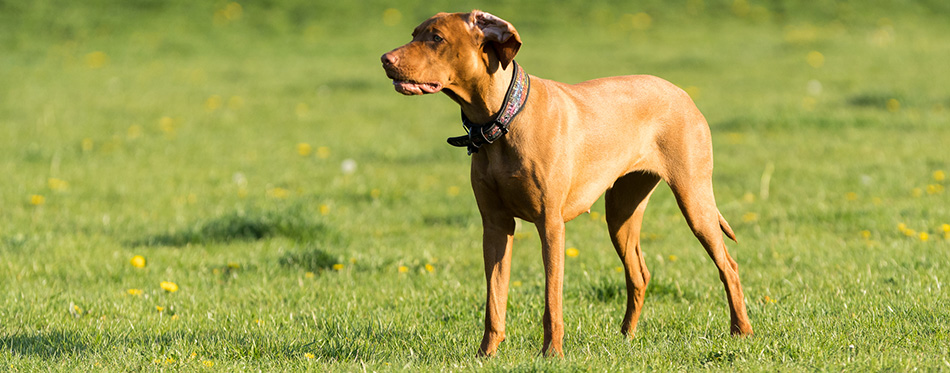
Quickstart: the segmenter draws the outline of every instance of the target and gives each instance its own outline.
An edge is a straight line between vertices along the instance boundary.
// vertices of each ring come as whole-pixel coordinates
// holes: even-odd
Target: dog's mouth
[[[432,93],[436,93],[442,90],[443,87],[441,83],[433,82],[424,83],[402,80],[393,80],[394,89],[398,92],[407,95],[419,95]]]

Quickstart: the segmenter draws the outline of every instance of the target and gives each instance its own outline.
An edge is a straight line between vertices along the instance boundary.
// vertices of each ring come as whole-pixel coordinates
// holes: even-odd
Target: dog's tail
[[[738,242],[736,237],[732,229],[720,212],[719,215],[719,222],[721,230],[732,240],[737,243]]]

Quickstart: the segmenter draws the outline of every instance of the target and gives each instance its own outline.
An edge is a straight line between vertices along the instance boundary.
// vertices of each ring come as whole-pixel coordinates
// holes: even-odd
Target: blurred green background
[[[0,305],[0,370],[308,369],[315,370],[458,370],[478,368],[540,370],[878,370],[947,369],[950,297],[946,291],[950,227],[947,199],[950,129],[950,21],[947,1],[524,1],[362,1],[0,1]],[[525,43],[516,59],[530,74],[571,83],[609,75],[652,74],[685,88],[707,117],[715,140],[717,201],[742,243],[729,246],[740,267],[756,337],[728,338],[728,313],[714,267],[686,227],[667,188],[660,186],[646,214],[644,245],[653,277],[636,339],[626,343],[618,333],[625,298],[622,278],[604,226],[602,201],[569,225],[565,291],[566,357],[562,362],[539,359],[543,286],[538,237],[529,223],[519,226],[515,245],[507,339],[497,359],[474,359],[481,332],[484,284],[480,248],[480,222],[468,182],[468,156],[443,141],[461,133],[456,105],[440,95],[406,98],[394,92],[380,65],[379,55],[409,41],[412,28],[435,12],[485,10],[514,23]]]

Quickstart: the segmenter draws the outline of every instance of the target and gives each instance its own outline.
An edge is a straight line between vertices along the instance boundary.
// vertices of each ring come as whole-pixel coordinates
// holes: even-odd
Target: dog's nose
[[[390,52],[382,55],[381,58],[383,65],[394,65],[398,62],[398,58],[394,53]]]

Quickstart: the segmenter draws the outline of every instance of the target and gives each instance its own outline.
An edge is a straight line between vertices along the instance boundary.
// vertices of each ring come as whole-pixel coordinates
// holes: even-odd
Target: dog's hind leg
[[[744,296],[737,270],[737,264],[729,255],[722,235],[724,231],[731,234],[731,229],[727,229],[728,225],[722,220],[714,199],[711,177],[711,172],[700,175],[691,175],[687,178],[676,178],[670,181],[670,186],[683,213],[692,231],[702,244],[719,270],[719,276],[725,288],[730,310],[731,325],[730,330],[733,335],[748,335],[753,333],[746,311]]]
[[[627,307],[621,328],[621,332],[629,338],[633,337],[643,306],[646,288],[650,279],[650,274],[646,266],[640,244],[640,231],[645,209],[650,196],[660,180],[659,176],[650,173],[640,172],[635,172],[626,175],[617,180],[605,194],[606,218],[612,242],[623,264],[625,272],[627,295]]]

